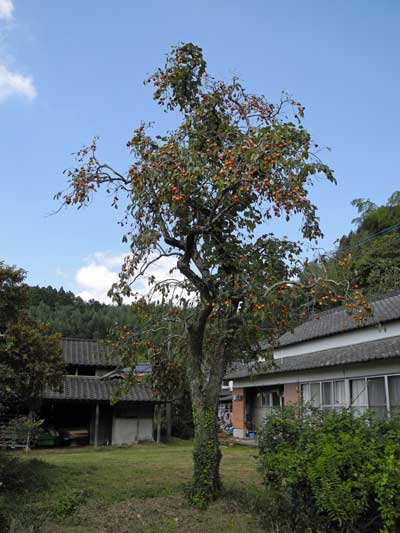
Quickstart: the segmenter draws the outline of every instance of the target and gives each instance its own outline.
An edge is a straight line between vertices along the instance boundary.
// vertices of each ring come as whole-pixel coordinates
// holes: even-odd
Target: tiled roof
[[[340,347],[330,349],[296,356],[290,356],[279,359],[275,359],[275,365],[271,368],[264,368],[259,364],[243,364],[241,368],[237,368],[226,376],[227,379],[238,379],[251,376],[293,372],[317,368],[320,369],[325,367],[340,366],[345,364],[360,363],[375,360],[383,360],[395,358],[400,358],[400,336],[393,337]]]
[[[62,341],[62,353],[66,364],[75,365],[102,366],[115,367],[118,363],[112,359],[111,347],[104,342],[94,340],[76,339],[64,338]]]
[[[102,380],[97,377],[91,376],[64,376],[62,384],[59,390],[47,387],[41,396],[46,399],[61,400],[82,400],[105,401],[110,401],[112,397],[113,389],[116,385],[115,381],[107,380]],[[149,384],[141,383],[133,383],[128,392],[123,394],[120,399],[122,401],[145,402],[156,401],[156,397]]]
[[[349,316],[345,308],[341,307],[320,313],[317,318],[315,317],[311,318],[297,327],[292,332],[288,332],[281,336],[278,342],[278,347],[281,347],[335,334],[354,330],[360,328],[356,321]],[[396,293],[381,297],[370,302],[374,312],[372,316],[366,320],[362,327],[366,327],[383,323],[393,320],[400,319],[400,290]]]

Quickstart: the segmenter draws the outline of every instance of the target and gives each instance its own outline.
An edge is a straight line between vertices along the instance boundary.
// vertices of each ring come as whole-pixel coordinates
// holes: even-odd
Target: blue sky
[[[105,290],[115,278],[121,256],[125,253],[114,213],[101,198],[87,211],[64,211],[55,216],[47,216],[57,207],[52,197],[66,183],[62,172],[72,161],[71,154],[95,135],[100,135],[100,154],[119,169],[125,170],[130,159],[125,146],[132,130],[141,120],[156,121],[161,129],[172,126],[172,122],[151,99],[151,87],[143,87],[142,80],[164,61],[164,54],[179,41],[191,41],[202,46],[211,74],[227,79],[233,74],[239,74],[250,91],[263,93],[274,101],[284,89],[306,106],[306,125],[318,143],[332,149],[324,158],[334,168],[338,183],[336,187],[318,182],[312,196],[319,207],[322,226],[325,233],[324,248],[331,249],[335,239],[348,231],[355,214],[349,202],[355,197],[368,197],[382,204],[394,190],[400,189],[398,164],[400,108],[398,100],[400,93],[400,3],[396,0],[345,0],[227,1],[148,0],[144,2],[129,0],[0,0],[0,182],[0,259],[27,269],[29,283],[69,288],[86,297],[104,298]]]

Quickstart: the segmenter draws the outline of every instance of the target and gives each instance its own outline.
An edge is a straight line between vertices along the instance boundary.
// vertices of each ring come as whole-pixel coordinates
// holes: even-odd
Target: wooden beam
[[[160,404],[158,405],[157,406],[157,435],[156,442],[159,444],[161,440],[161,417],[162,413],[161,404]]]
[[[98,445],[99,429],[99,418],[100,406],[98,402],[96,403],[95,412],[95,431],[94,444],[97,448]]]
[[[172,429],[172,418],[171,403],[169,402],[167,403],[166,404],[166,409],[167,429],[167,441],[170,441],[171,437]]]

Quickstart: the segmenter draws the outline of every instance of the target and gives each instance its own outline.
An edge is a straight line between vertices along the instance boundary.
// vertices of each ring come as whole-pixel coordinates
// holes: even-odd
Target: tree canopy
[[[240,358],[257,359],[260,353],[259,339],[268,340],[271,345],[309,305],[325,306],[325,302],[349,297],[341,284],[314,277],[301,281],[303,241],[314,242],[322,236],[316,207],[310,199],[309,192],[317,176],[335,182],[332,171],[321,159],[318,147],[301,123],[305,107],[285,94],[276,105],[261,96],[249,93],[236,77],[230,82],[215,80],[207,72],[202,50],[194,44],[188,43],[173,47],[164,65],[146,81],[154,86],[154,101],[182,118],[179,127],[162,135],[151,135],[150,127],[142,122],[128,143],[133,162],[125,173],[101,161],[97,154],[97,140],[77,153],[77,165],[68,170],[69,190],[57,195],[64,205],[87,206],[98,190],[104,189],[112,196],[112,206],[124,209],[121,222],[130,251],[122,266],[120,275],[111,292],[116,301],[135,294],[137,280],[146,276],[153,265],[165,257],[174,259],[174,267],[165,280],[149,277],[151,289],[147,300],[137,294],[138,305],[150,326],[139,337],[125,332],[120,339],[124,353],[146,351],[157,358],[169,353],[180,354],[185,366],[191,390],[195,428],[193,501],[201,504],[215,495],[219,488],[219,452],[216,430],[217,405],[222,378],[230,361]],[[299,224],[299,240],[291,241],[273,231],[275,219],[291,220],[294,216]],[[164,309],[164,319],[152,323],[150,302],[156,299]],[[359,293],[354,308],[363,312],[364,301]],[[159,342],[153,342],[155,329],[165,331]],[[324,288],[325,296],[317,295],[315,288]],[[300,294],[306,291],[306,302]]]
[[[43,388],[47,385],[57,385],[64,371],[64,365],[61,355],[60,335],[51,334],[47,326],[32,319],[26,313],[28,290],[24,282],[26,274],[24,270],[8,266],[0,261],[0,403],[3,408],[8,406],[14,410],[29,410],[34,408]]]

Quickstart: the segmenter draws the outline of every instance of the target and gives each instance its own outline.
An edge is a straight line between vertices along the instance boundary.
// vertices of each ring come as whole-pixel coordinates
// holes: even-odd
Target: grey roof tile
[[[238,368],[227,374],[226,379],[238,379],[258,375],[264,375],[293,372],[311,369],[338,366],[346,364],[359,363],[375,360],[383,360],[395,358],[400,358],[400,336],[393,337],[382,339],[341,347],[333,348],[326,350],[294,356],[290,356],[275,360],[275,365],[271,368],[264,368],[259,364],[244,364]]]
[[[400,290],[399,292],[376,299],[371,302],[374,314],[364,322],[363,326],[359,326],[357,322],[349,316],[345,308],[341,307],[326,311],[321,313],[301,324],[291,332],[287,332],[280,337],[278,343],[278,347],[282,347],[301,342],[332,335],[378,324],[387,322],[393,320],[400,319]]]
[[[80,339],[62,338],[62,353],[66,364],[75,365],[100,366],[108,366],[112,367],[117,365],[116,359],[112,360],[112,351],[109,345],[104,342],[94,340]]]
[[[112,397],[113,392],[116,382],[111,380],[102,380],[98,377],[90,376],[64,376],[60,389],[47,387],[41,396],[46,399],[61,400],[77,400],[110,401]],[[130,388],[129,391],[123,394],[120,399],[122,401],[145,402],[157,401],[157,397],[152,390],[150,385],[145,383],[133,383]]]

